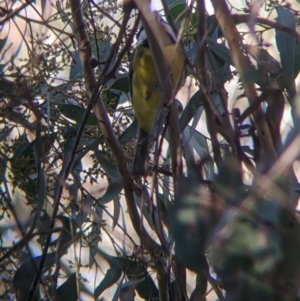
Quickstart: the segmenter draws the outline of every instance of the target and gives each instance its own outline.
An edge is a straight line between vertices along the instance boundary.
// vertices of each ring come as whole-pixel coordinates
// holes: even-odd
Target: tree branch
[[[257,101],[257,95],[254,83],[249,80],[249,71],[251,67],[249,59],[243,53],[241,49],[241,40],[235,26],[235,22],[231,15],[225,0],[214,0],[212,1],[215,11],[216,17],[225,37],[228,42],[232,59],[235,67],[240,75],[245,94],[250,105]],[[270,132],[270,131],[261,107],[259,105],[253,113],[253,117],[256,125],[259,140],[261,147],[259,153],[258,162],[259,168],[263,171],[268,170],[276,160],[277,156]]]
[[[260,17],[256,17],[255,19],[257,22],[257,23],[265,25],[270,27],[270,29],[277,29],[294,37],[300,41],[300,35],[295,31],[290,28],[284,26],[280,24],[265,18]],[[231,16],[234,21],[236,25],[242,23],[247,23],[253,20],[253,16],[249,14],[234,14]]]

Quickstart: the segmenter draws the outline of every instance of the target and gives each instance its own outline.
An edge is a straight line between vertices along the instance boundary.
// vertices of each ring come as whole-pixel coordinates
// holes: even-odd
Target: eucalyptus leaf
[[[121,77],[120,77],[116,80],[115,81],[109,88],[111,91],[116,90],[120,91],[126,94],[130,93],[129,92],[129,81],[128,74],[127,76],[126,74]]]
[[[71,104],[56,104],[59,108],[62,114],[68,118],[72,120],[76,121],[76,123],[80,124],[83,118],[86,109],[80,106],[75,105]],[[98,120],[94,113],[90,112],[89,116],[86,122],[86,125],[95,126],[99,125],[98,124]]]
[[[276,43],[280,56],[283,73],[288,86],[292,82],[294,77],[295,53],[296,39],[290,35],[280,30],[275,29],[275,35]],[[296,21],[294,13],[286,7],[278,6],[277,9],[277,16],[276,23],[283,25],[293,30],[297,29],[296,28]]]
[[[184,14],[182,13],[186,10],[187,6],[186,2],[179,2],[181,3],[176,3],[170,7],[169,12],[172,19],[178,21],[182,21],[185,17],[186,19],[186,14]],[[181,16],[180,19],[176,19],[180,16],[179,15]]]
[[[159,297],[159,292],[152,278],[149,274],[147,270],[145,270],[142,264],[134,260],[127,258],[121,257],[123,258],[116,258],[121,265],[124,272],[129,279],[130,280],[139,280],[141,281],[136,284],[136,289],[140,297],[146,300],[150,300],[152,297],[154,301],[154,299]]]
[[[229,49],[225,46],[210,38],[207,38],[207,41],[210,48],[215,54],[217,56],[223,60],[225,62],[231,65],[233,65],[233,62],[231,58]]]
[[[110,161],[103,155],[101,153],[99,150],[94,150],[95,155],[101,167],[109,177],[111,177],[115,182],[122,183],[121,175],[120,174],[118,169],[116,165]]]
[[[110,267],[106,272],[104,277],[100,283],[96,288],[94,292],[94,297],[97,298],[101,294],[108,288],[117,282],[118,280],[121,276],[121,269],[114,266],[115,267]]]
[[[120,211],[121,207],[120,202],[118,196],[116,196],[113,200],[114,206],[113,219],[113,223],[112,228],[113,230],[116,226],[117,225],[121,210]]]
[[[40,262],[42,256],[37,256],[36,258],[30,259],[20,266],[17,270],[14,276],[13,281],[13,285],[18,295],[26,297],[28,294],[35,276],[36,276],[36,272],[39,266]],[[52,266],[55,262],[56,256],[56,251],[47,255],[45,261],[42,272],[43,273]],[[39,287],[37,286],[34,292],[32,300],[38,300],[39,296]]]
[[[8,128],[0,132],[0,142],[5,140],[7,137],[8,136],[9,136],[13,129],[13,127],[9,128]]]
[[[104,205],[117,198],[117,197],[120,193],[123,187],[124,186],[120,183],[118,182],[114,182],[112,183],[111,183],[105,193],[101,198],[101,204]]]
[[[83,70],[80,58],[80,54],[79,50],[76,50],[73,54],[73,59],[74,57],[73,63],[70,69],[69,79],[72,80],[77,78],[81,78],[83,75]]]
[[[2,51],[2,50],[5,46],[9,35],[8,34],[5,38],[1,39],[0,40],[0,51]]]
[[[118,281],[122,274],[122,265],[113,257],[108,255],[104,252],[103,251],[98,249],[98,251],[104,258],[108,263],[110,267],[107,271],[104,277],[96,288],[94,292],[94,297],[97,298],[103,292],[112,285],[116,283]]]
[[[70,301],[74,301],[78,300],[77,292],[76,273],[72,273],[62,285],[57,288],[56,293],[59,299],[59,300]]]
[[[138,130],[138,123],[136,119],[130,124],[130,126],[126,128],[120,136],[119,139],[120,144],[123,145],[128,142],[132,140],[135,136],[136,137]]]
[[[199,89],[191,98],[188,103],[183,112],[180,118],[180,119],[179,123],[181,132],[183,131],[192,119],[196,113],[199,107],[201,106],[203,111],[202,100],[202,93]]]

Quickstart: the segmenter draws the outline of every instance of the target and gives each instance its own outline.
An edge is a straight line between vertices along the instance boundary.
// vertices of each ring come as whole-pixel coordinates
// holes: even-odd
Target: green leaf
[[[215,40],[222,36],[222,32],[220,28],[217,20],[215,16],[216,15],[210,15],[206,17],[206,22],[207,36]]]
[[[222,117],[226,112],[224,106],[224,104],[222,100],[221,96],[219,92],[215,92],[215,91],[213,92],[209,95],[216,108]]]
[[[181,132],[183,131],[192,119],[194,116],[199,107],[202,106],[202,102],[201,97],[202,97],[202,93],[199,89],[191,98],[189,101],[182,114],[179,123]]]
[[[31,179],[32,178],[27,178],[27,181],[23,184],[22,188],[25,192],[26,190],[26,194],[31,197],[34,198],[37,196],[37,182]]]
[[[105,62],[107,59],[110,53],[112,45],[110,41],[110,40],[101,41],[100,42],[98,38],[96,42],[91,36],[92,50],[92,52],[96,58],[97,59],[101,58],[100,62]],[[96,44],[97,42],[98,48],[97,50]],[[102,69],[100,64],[100,70]],[[99,51],[99,53],[96,52]]]
[[[132,140],[135,136],[136,137],[138,130],[138,123],[136,119],[135,119],[125,131],[120,135],[119,140],[120,144],[123,145],[128,142]]]
[[[120,203],[118,196],[116,196],[113,200],[114,206],[113,219],[113,223],[112,227],[113,231],[118,222],[121,210],[119,209],[121,208]]]
[[[81,122],[85,112],[85,108],[76,105],[70,104],[56,104],[59,108],[62,114],[68,118],[75,121],[79,124]],[[99,125],[98,124],[98,120],[94,113],[91,112],[87,120],[86,125],[95,126]]]
[[[123,186],[122,184],[118,182],[113,182],[115,183],[110,184],[107,190],[103,196],[101,198],[101,204],[104,205],[110,202],[110,201],[115,199],[120,193],[123,188]]]
[[[232,79],[232,72],[230,68],[230,64],[225,61],[213,52],[212,48],[208,48],[209,54],[209,58],[206,63],[207,69],[211,72],[216,75],[218,82],[219,80],[222,84],[223,83]]]
[[[103,91],[102,96],[104,102],[109,111],[114,111],[117,107],[120,101],[120,99],[129,93],[129,85],[130,87],[128,74],[125,74],[120,77],[116,80],[107,88]]]
[[[180,21],[182,21],[185,17],[186,19],[186,14],[182,14],[182,12],[186,10],[187,6],[188,5],[184,2],[180,2],[182,3],[177,3],[171,6],[169,11],[171,16],[173,20]],[[179,15],[181,15],[180,18],[181,19],[176,20]]]
[[[209,156],[210,158],[209,151],[209,150],[207,142],[206,137],[202,135],[199,131],[195,130],[193,130],[191,144],[194,148],[200,157],[200,158],[205,159],[207,159]],[[189,126],[188,125],[187,129],[191,130],[193,129]]]
[[[122,92],[126,94],[130,93],[129,92],[129,79],[128,74],[124,74],[126,75],[122,75],[122,77],[119,77],[109,88],[114,94],[113,90],[121,91]],[[120,94],[115,94],[118,95]]]
[[[4,39],[0,39],[0,52],[5,46],[9,35],[7,35]]]
[[[206,245],[207,239],[212,228],[210,214],[209,201],[204,201],[208,197],[201,187],[201,174],[200,165],[194,165],[189,171],[188,177],[181,177],[177,195],[175,200],[175,204],[171,216],[171,228],[174,238],[176,246],[176,252],[178,259],[190,269],[191,269],[197,273],[208,271],[208,265],[205,256]]]
[[[0,184],[4,182],[6,182],[5,176],[6,172],[7,163],[7,159],[2,159],[2,155],[0,152]],[[2,192],[1,186],[0,185],[0,195]],[[0,199],[1,201],[1,196]]]
[[[72,79],[81,78],[83,75],[83,70],[80,58],[80,54],[79,50],[76,50],[73,54],[73,61],[72,65],[70,69],[69,79],[72,80]]]
[[[193,45],[189,47],[186,51],[186,54],[189,59],[189,60],[194,62],[195,60],[196,55],[198,51],[198,47],[197,45],[193,43]]]
[[[232,211],[227,215],[217,229],[216,235],[213,242],[213,248],[210,257],[214,267],[225,272],[226,270],[230,273],[236,270],[242,270],[254,273],[258,275],[271,270],[282,258],[282,246],[279,233],[275,230],[276,224],[266,220],[261,215],[262,219],[258,219],[251,218],[261,213],[255,210],[251,214],[238,214]],[[229,230],[230,228],[230,235],[227,235],[223,232],[225,227]],[[276,203],[268,202],[268,209],[270,209]],[[273,227],[265,227],[263,221],[269,224],[273,225]],[[269,216],[274,213],[270,210],[265,216]],[[261,241],[258,237],[264,238]]]
[[[160,193],[158,194],[159,198],[159,207],[161,211],[161,213],[165,215],[167,218],[172,207],[172,203],[170,202],[169,198],[164,195]]]
[[[190,301],[204,300],[207,298],[203,297],[206,295],[207,289],[207,277],[205,274],[201,273],[200,272],[197,276],[196,281],[196,286],[190,297]],[[200,295],[200,299],[199,297]]]
[[[92,206],[94,202],[93,198],[89,195],[88,195],[82,199],[82,202],[84,205],[83,209],[78,212],[76,216],[75,220],[76,226],[77,224],[79,228],[87,221],[87,217],[89,213],[92,209]]]
[[[171,7],[173,5],[178,3],[179,2],[185,2],[182,0],[165,0],[165,3],[169,6],[167,7]]]
[[[119,301],[117,300],[123,301],[120,298],[121,289],[122,287],[124,278],[122,276],[121,282],[120,280],[117,286],[117,288],[111,301]]]
[[[30,259],[20,266],[17,270],[14,276],[13,281],[13,285],[18,295],[25,296],[22,300],[26,300],[26,296],[27,296],[35,276],[41,260],[41,256],[37,256],[36,258]],[[56,256],[56,251],[47,255],[46,256],[45,262],[43,267],[42,272],[43,273],[52,266],[55,262]],[[39,296],[39,287],[37,286],[34,292],[32,300],[34,301],[38,300]]]
[[[70,301],[76,301],[78,298],[77,293],[76,274],[77,273],[72,273],[68,278],[62,285],[58,287],[56,292],[59,300]]]
[[[103,156],[99,150],[95,150],[95,155],[101,167],[109,177],[113,179],[115,182],[122,183],[122,181],[121,176],[118,169],[116,165],[110,161],[104,156]]]
[[[109,287],[117,282],[121,275],[121,270],[112,268],[108,269],[104,277],[100,283],[96,288],[94,292],[94,297],[96,298],[101,294]]]
[[[12,132],[13,128],[13,127],[6,129],[0,132],[0,142],[5,140],[10,133]]]
[[[294,67],[295,51],[296,39],[290,35],[279,30],[275,29],[275,35],[276,43],[280,56],[283,73],[287,85],[290,86],[293,80],[294,76]],[[294,13],[285,7],[278,6],[277,11],[278,16],[275,22],[279,24],[294,30],[296,29],[296,22]]]
[[[96,288],[94,292],[94,297],[97,298],[102,292],[118,281],[121,276],[122,272],[122,267],[118,260],[117,260],[113,257],[106,254],[102,251],[100,249],[99,252],[104,258],[108,263],[110,267],[107,271],[104,277],[100,283]]]
[[[34,154],[32,144],[30,143],[29,142],[26,136],[22,136],[18,139],[18,143],[19,145],[16,149],[14,153],[14,160],[15,160],[21,157],[25,158],[29,158],[34,159]]]
[[[143,215],[151,228],[154,229],[154,225],[152,208],[147,204],[140,198],[135,194],[134,197],[137,205],[142,212]],[[147,187],[144,185],[141,186],[142,191],[142,195],[146,198],[144,199],[150,199],[150,196]]]
[[[215,180],[215,185],[216,189],[224,198],[228,203],[237,205],[245,196],[245,188],[243,184],[242,175],[239,167],[239,163],[235,156],[228,152],[224,153],[224,161],[219,163],[219,172]]]
[[[77,167],[81,162],[81,160],[89,151],[93,150],[99,146],[103,141],[104,143],[104,138],[101,134],[101,136],[95,140],[93,140],[89,138],[87,138],[87,141],[86,145],[87,145],[82,151],[78,152],[77,153],[74,160],[73,168]]]
[[[130,280],[138,280],[136,279],[142,280],[137,284],[136,289],[140,297],[146,300],[154,300],[154,299],[159,297],[159,293],[157,288],[152,278],[147,271],[147,270],[144,269],[143,265],[138,262],[122,257],[124,258],[116,258],[121,265],[124,272],[129,279]]]
[[[125,283],[123,283],[120,292],[120,301],[134,301],[135,293],[135,289],[137,285],[137,284],[141,282],[141,280],[132,280]]]
[[[216,41],[210,38],[207,38],[207,41],[210,48],[215,54],[217,56],[223,60],[225,62],[231,65],[233,65],[232,58],[231,60],[230,52],[228,48],[222,44],[217,43]]]
[[[293,79],[294,79],[298,76],[300,69],[300,43],[297,39],[295,47],[295,51],[294,68],[294,72]]]
[[[42,15],[44,16],[45,9],[47,2],[47,0],[41,0],[41,7]]]

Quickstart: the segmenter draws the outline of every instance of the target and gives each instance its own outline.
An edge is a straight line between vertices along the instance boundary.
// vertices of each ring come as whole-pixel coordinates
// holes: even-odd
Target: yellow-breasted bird
[[[148,171],[148,155],[151,139],[151,132],[155,124],[156,117],[160,107],[161,96],[163,89],[163,85],[159,82],[148,40],[143,26],[138,34],[136,47],[131,64],[130,77],[132,103],[139,126],[139,130],[135,156],[132,171],[133,175],[146,175]],[[165,22],[157,12],[156,17],[157,27],[161,36],[162,46],[165,59],[172,83],[174,91],[173,96],[184,83],[185,77],[185,60],[182,47],[177,41],[176,36],[170,25]]]

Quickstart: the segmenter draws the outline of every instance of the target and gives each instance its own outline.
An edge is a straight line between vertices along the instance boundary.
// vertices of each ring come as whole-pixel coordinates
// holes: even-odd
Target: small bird
[[[135,115],[139,125],[139,130],[135,156],[133,165],[132,174],[135,175],[146,176],[148,172],[148,154],[151,141],[151,132],[155,126],[155,122],[160,106],[160,100],[163,89],[163,84],[159,82],[152,54],[146,34],[145,30],[142,26],[137,37],[137,44],[131,64],[130,73],[130,86],[132,102]],[[156,16],[155,20],[163,41],[162,46],[166,64],[169,70],[174,91],[173,95],[176,95],[177,90],[184,85],[185,77],[185,73],[184,69],[185,63],[185,59],[181,45],[177,41],[176,36],[170,25],[166,23],[158,13],[154,12]]]

